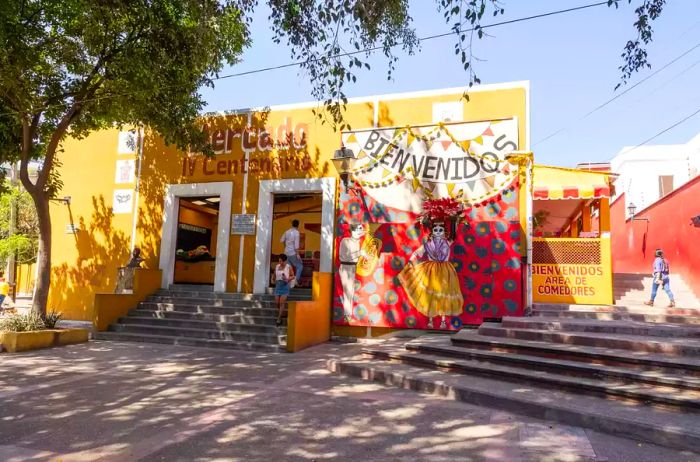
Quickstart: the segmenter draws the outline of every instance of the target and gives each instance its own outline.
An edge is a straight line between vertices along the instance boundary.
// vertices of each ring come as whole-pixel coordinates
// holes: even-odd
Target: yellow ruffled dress
[[[454,267],[449,261],[449,243],[444,239],[433,238],[428,240],[424,246],[425,254],[429,260],[414,264],[410,263],[399,273],[398,277],[409,299],[415,308],[427,317],[442,316],[458,316],[462,314],[464,301],[458,276]]]

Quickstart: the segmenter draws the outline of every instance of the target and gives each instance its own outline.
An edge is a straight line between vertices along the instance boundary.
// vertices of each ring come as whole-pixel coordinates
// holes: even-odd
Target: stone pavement
[[[87,344],[0,356],[0,460],[7,462],[32,461],[258,461],[481,461],[498,462],[573,461],[646,462],[700,461],[700,456],[604,435],[587,430],[539,421],[498,411],[330,374],[326,369],[326,359],[357,355],[360,345],[327,344],[292,355],[94,341]]]

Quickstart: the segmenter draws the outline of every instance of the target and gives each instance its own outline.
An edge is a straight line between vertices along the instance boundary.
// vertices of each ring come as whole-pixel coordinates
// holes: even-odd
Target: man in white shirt
[[[285,244],[284,254],[288,257],[288,262],[294,267],[295,273],[295,278],[297,285],[300,280],[303,268],[303,264],[298,254],[298,251],[300,243],[300,234],[298,230],[299,224],[299,220],[292,220],[292,228],[288,229],[281,237],[280,242]]]

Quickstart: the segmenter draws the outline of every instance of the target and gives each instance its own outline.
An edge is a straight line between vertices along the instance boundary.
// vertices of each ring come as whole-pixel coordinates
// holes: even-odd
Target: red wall
[[[700,229],[691,225],[691,217],[700,215],[700,175],[649,207],[636,213],[636,218],[649,218],[649,222],[637,220],[625,221],[625,206],[624,193],[610,206],[611,220],[611,241],[614,273],[651,273],[651,269],[655,250],[659,248],[663,249],[673,272],[681,275],[685,282],[689,284],[696,295],[700,298]]]

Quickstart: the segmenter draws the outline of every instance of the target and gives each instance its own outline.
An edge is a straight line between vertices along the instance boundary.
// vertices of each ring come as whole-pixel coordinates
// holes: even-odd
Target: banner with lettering
[[[336,278],[333,313],[334,324],[347,325],[457,330],[465,324],[480,324],[483,319],[522,314],[521,230],[519,204],[520,173],[517,166],[508,162],[506,156],[518,147],[517,120],[355,131],[343,134],[343,144],[359,158],[351,174],[350,187],[341,193],[337,212],[336,255]]]

